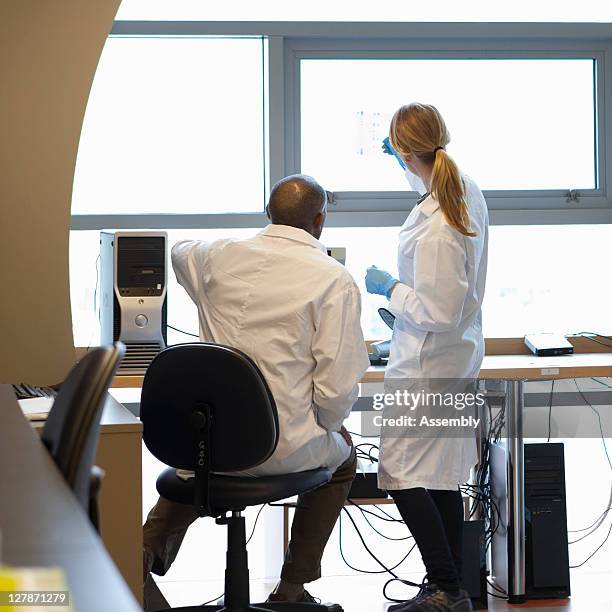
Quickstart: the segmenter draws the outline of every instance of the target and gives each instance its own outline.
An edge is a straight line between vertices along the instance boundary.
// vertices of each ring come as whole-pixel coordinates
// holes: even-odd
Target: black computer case
[[[467,591],[471,599],[474,610],[484,609],[488,608],[485,530],[484,520],[474,520],[464,521],[463,536],[463,555],[462,588]]]
[[[570,594],[570,584],[564,459],[564,447],[562,443],[524,444],[525,463],[526,594],[528,599],[551,598],[567,598]],[[500,512],[500,523],[492,540],[492,574],[496,583],[507,591],[513,587],[509,583],[508,565],[512,560],[507,538],[507,485],[505,451],[503,444],[494,444],[491,451],[491,485],[493,498]]]

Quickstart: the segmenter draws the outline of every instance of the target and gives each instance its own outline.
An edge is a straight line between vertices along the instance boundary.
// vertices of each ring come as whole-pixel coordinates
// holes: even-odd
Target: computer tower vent
[[[144,375],[151,362],[162,349],[161,343],[126,343],[126,352],[118,371],[119,374],[130,375]]]

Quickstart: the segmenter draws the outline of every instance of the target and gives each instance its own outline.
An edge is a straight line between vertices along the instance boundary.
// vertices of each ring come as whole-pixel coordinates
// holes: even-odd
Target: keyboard
[[[54,398],[57,394],[57,389],[53,387],[37,386],[31,385],[24,383],[14,384],[12,386],[18,400],[40,397],[45,397]]]

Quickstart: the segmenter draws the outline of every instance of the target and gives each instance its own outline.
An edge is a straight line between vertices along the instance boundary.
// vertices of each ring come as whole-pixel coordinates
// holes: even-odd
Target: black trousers
[[[434,583],[441,589],[455,594],[460,588],[462,564],[463,528],[463,505],[460,491],[436,490],[421,488],[413,488],[404,490],[392,490],[388,491],[393,498],[403,519],[413,536],[421,554],[427,573],[427,578],[430,583]]]

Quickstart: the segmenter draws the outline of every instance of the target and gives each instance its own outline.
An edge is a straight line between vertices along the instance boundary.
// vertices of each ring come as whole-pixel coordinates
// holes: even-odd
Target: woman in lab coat
[[[467,381],[477,378],[484,353],[481,308],[484,293],[487,264],[488,216],[485,200],[478,186],[461,172],[445,150],[451,138],[440,113],[434,106],[413,103],[400,108],[393,117],[390,128],[390,142],[386,140],[383,149],[397,157],[413,189],[423,194],[400,230],[398,254],[399,280],[372,265],[366,276],[367,291],[389,297],[389,309],[396,316],[385,379],[387,388],[390,383],[439,380]],[[427,583],[416,599],[388,608],[395,611],[446,610],[465,612],[472,609],[468,596],[460,587],[462,546],[463,508],[459,485],[468,480],[470,470],[477,461],[475,435],[410,436],[382,429],[378,485],[390,493],[421,552],[427,573]]]

